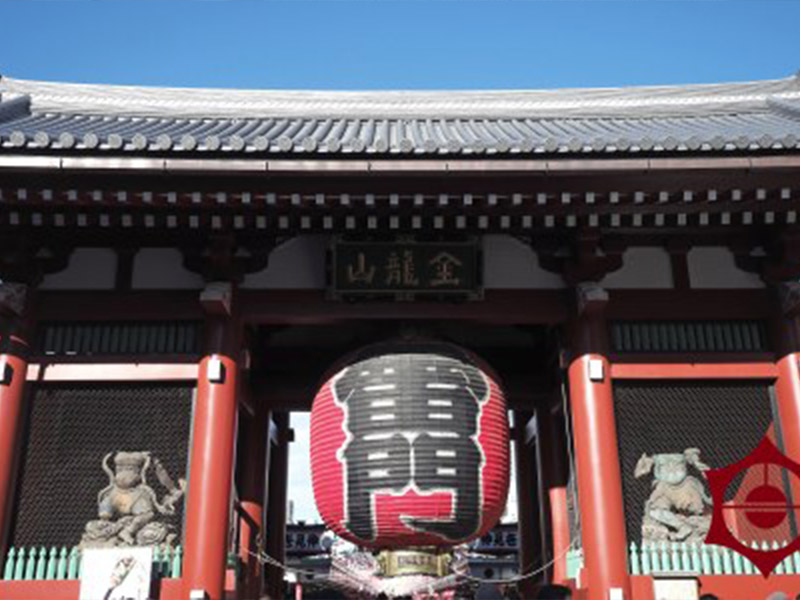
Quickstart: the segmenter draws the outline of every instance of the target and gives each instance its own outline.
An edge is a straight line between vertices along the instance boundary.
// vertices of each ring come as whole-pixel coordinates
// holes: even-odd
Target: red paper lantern
[[[505,399],[498,383],[465,352],[439,345],[422,348],[397,347],[350,363],[322,386],[314,401],[311,416],[311,465],[314,493],[318,509],[326,524],[338,535],[360,545],[376,549],[416,546],[449,546],[481,536],[494,526],[505,507],[509,474],[508,422]]]

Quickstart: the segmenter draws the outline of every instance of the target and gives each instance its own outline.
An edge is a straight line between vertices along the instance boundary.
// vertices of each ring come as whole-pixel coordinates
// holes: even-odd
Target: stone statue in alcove
[[[642,542],[675,541],[693,543],[702,543],[708,531],[711,520],[710,509],[712,505],[712,499],[706,492],[704,483],[698,478],[689,474],[689,466],[694,466],[701,474],[710,468],[700,460],[700,450],[696,448],[688,448],[682,453],[656,454],[651,456],[643,453],[635,466],[634,475],[637,479],[653,471],[652,491],[645,504],[642,525]]]
[[[152,459],[150,453],[145,451],[107,453],[100,464],[109,478],[109,485],[98,493],[98,519],[90,521],[86,524],[81,543],[81,547],[150,546],[171,546],[177,536],[171,525],[159,517],[175,515],[175,503],[184,495],[185,481],[181,478],[176,485],[158,458]],[[156,476],[167,492],[160,501],[145,477],[152,463]],[[109,465],[109,459],[114,456],[114,470]]]

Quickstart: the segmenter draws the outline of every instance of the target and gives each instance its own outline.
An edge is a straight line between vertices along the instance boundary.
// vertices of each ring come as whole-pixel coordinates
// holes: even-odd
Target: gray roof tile
[[[779,80],[726,84],[608,89],[461,92],[323,92],[177,89],[51,83],[0,78],[0,147],[129,153],[174,152],[287,153],[313,155],[361,154],[434,154],[623,153],[662,151],[698,152],[728,150],[796,149],[800,138],[800,80],[797,76]]]

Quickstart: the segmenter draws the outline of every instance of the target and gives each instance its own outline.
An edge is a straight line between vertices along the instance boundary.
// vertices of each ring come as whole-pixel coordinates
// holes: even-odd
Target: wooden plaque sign
[[[480,248],[477,241],[459,242],[422,242],[412,241],[390,242],[355,242],[336,240],[333,246],[331,257],[332,292],[334,297],[398,296],[460,296],[472,299],[481,298]]]

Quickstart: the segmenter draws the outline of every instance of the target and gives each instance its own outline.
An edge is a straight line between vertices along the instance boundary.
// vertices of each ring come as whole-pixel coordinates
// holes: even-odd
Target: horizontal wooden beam
[[[198,363],[186,363],[182,364],[168,363],[84,363],[33,363],[29,365],[26,379],[30,382],[78,382],[91,381],[95,382],[144,381],[196,381],[198,372]]]
[[[247,324],[319,324],[355,320],[460,320],[519,325],[532,324],[553,325],[567,321],[571,313],[572,292],[566,288],[546,290],[487,290],[483,300],[455,302],[420,301],[358,302],[336,301],[328,299],[324,290],[238,290],[239,317]],[[37,320],[42,321],[82,321],[202,319],[198,290],[177,290],[116,292],[112,291],[42,291],[38,293]],[[767,318],[773,309],[767,289],[674,290],[670,289],[611,290],[608,317],[612,319],[750,319]]]
[[[625,364],[618,363],[611,365],[611,379],[651,379],[655,380],[676,379],[775,379],[777,375],[777,366],[773,363],[681,364],[654,363],[648,364]]]
[[[561,290],[530,291],[508,290],[486,290],[484,300],[456,302],[436,301],[402,302],[353,302],[328,300],[324,291],[263,291],[247,290],[240,293],[239,299],[243,317],[246,321],[258,323],[298,324],[326,323],[347,320],[419,319],[428,320],[468,320],[503,324],[544,324],[561,322],[566,319],[568,312],[565,302],[565,293]]]
[[[123,320],[127,321],[146,320],[201,320],[205,318],[199,300],[201,290],[96,291],[52,291],[42,290],[37,293],[37,305],[35,312],[39,321],[108,321]]]

